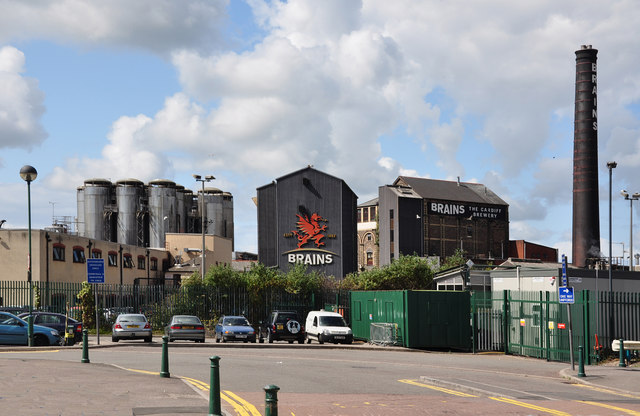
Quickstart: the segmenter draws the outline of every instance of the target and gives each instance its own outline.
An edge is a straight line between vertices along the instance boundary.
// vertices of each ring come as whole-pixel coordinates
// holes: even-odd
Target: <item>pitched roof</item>
[[[394,183],[394,185],[403,185],[411,187],[415,192],[423,198],[428,199],[468,202],[508,206],[508,204],[492,191],[484,185],[476,183],[449,181],[420,178],[403,176],[399,176]]]

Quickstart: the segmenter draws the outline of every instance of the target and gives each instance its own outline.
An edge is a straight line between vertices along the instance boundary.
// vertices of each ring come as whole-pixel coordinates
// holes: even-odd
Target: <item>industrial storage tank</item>
[[[169,180],[160,179],[149,182],[148,187],[148,192],[150,239],[150,247],[161,248],[165,248],[165,233],[175,233],[177,230],[177,217],[176,213],[177,209],[176,188],[176,184]]]
[[[84,186],[77,187],[77,208],[76,229],[77,235],[81,236],[85,236],[85,219],[84,215],[85,211],[84,196]]]
[[[223,202],[223,192],[217,188],[205,188],[204,192],[205,216],[204,220],[205,234],[211,235],[224,236]]]
[[[105,208],[110,205],[112,184],[109,180],[96,178],[85,180],[84,185],[84,236],[91,239],[102,240],[108,240],[111,235],[107,235],[111,225],[110,220],[110,216]]]
[[[134,179],[125,179],[116,182],[115,194],[116,194],[118,214],[117,219],[117,242],[123,244],[134,245],[138,245],[138,233],[137,212],[139,211],[140,201],[144,194],[144,182]]]
[[[188,212],[187,203],[190,203],[191,199],[191,195],[186,196],[186,194],[192,194],[192,191],[186,189],[181,185],[176,185],[176,209],[177,233],[185,233],[187,228],[187,220]]]
[[[234,233],[233,208],[233,197],[231,193],[227,192],[223,192],[223,220],[225,225],[224,228],[225,234],[222,236],[232,239],[232,250],[234,249],[233,245]]]

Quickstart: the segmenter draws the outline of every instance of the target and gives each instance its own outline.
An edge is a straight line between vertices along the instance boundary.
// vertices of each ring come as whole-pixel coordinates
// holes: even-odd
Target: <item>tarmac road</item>
[[[567,364],[510,356],[414,352],[398,347],[384,348],[364,344],[348,346],[281,344],[216,344],[170,343],[170,379],[157,376],[161,348],[159,343],[147,344],[135,341],[113,344],[101,337],[101,346],[97,346],[90,341],[90,364],[80,363],[81,347],[48,348],[0,347],[0,409],[2,414],[50,415],[208,414],[208,369],[206,364],[191,364],[212,355],[221,356],[222,405],[226,414],[264,415],[264,380],[274,380],[271,376],[261,375],[260,360],[266,368],[281,357],[288,357],[301,372],[282,371],[283,378],[274,382],[282,387],[278,395],[280,415],[346,415],[487,414],[588,414],[593,415],[640,414],[639,368],[630,369],[613,366],[586,366],[587,377],[579,379]],[[339,366],[350,360],[347,371],[330,376],[301,371],[333,361]],[[573,392],[574,398],[561,397],[563,387]],[[241,374],[234,380],[225,364]],[[393,392],[381,385],[378,390],[370,386],[384,382]],[[246,369],[237,365],[243,360],[249,360]],[[574,386],[573,381],[587,384],[583,387]],[[254,369],[251,377],[241,373]],[[410,374],[404,379],[397,374]],[[357,384],[367,385],[362,391]]]

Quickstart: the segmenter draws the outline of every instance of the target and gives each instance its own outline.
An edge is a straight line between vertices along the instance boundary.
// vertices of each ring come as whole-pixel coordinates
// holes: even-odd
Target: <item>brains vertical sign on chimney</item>
[[[597,49],[593,49],[590,45],[584,45],[576,53],[575,115],[574,124],[573,194],[573,220],[572,261],[576,267],[586,267],[589,258],[598,257],[600,252],[599,201],[598,186],[597,103]]]

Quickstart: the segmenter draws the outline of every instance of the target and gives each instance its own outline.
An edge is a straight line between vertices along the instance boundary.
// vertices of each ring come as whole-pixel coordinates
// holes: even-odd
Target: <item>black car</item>
[[[82,331],[83,327],[82,323],[72,318],[68,317],[63,314],[50,312],[33,311],[33,324],[56,329],[63,338],[67,328],[72,329],[74,336],[74,340],[77,344],[82,341]],[[29,313],[28,312],[17,315],[22,319],[26,320]]]
[[[304,343],[305,337],[304,327],[300,322],[297,312],[293,311],[273,311],[266,321],[261,323],[259,333],[259,342],[263,344],[265,337],[269,343],[280,340],[285,340],[291,343],[297,340],[300,344]]]

